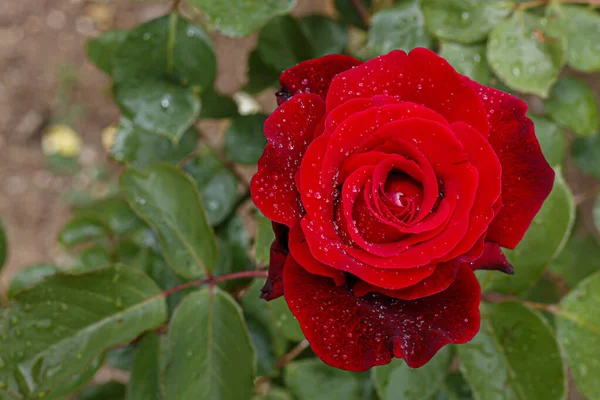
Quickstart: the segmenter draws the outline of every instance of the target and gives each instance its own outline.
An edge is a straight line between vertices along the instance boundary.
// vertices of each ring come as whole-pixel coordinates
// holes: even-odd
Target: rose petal
[[[488,231],[487,240],[495,242],[504,247],[513,249],[521,240],[552,188],[554,180],[554,172],[543,156],[539,143],[536,137],[532,121],[526,117],[527,105],[521,100],[511,95],[495,89],[484,86],[465,78],[466,82],[481,96],[487,110],[490,126],[489,141],[499,158],[502,168],[502,208],[491,223]]]
[[[462,121],[470,125],[487,136],[488,128],[486,113],[481,101],[476,94],[448,62],[431,51],[423,48],[416,48],[407,55],[404,51],[393,51],[388,54],[372,59],[352,69],[337,75],[332,81],[327,97],[327,110],[329,111],[352,99],[369,97],[380,95],[394,96],[401,100],[424,105],[444,116],[450,122]]]
[[[395,290],[384,289],[367,283],[362,281],[357,282],[353,287],[353,292],[355,296],[362,297],[369,293],[378,293],[390,297],[406,300],[412,300],[425,297],[444,291],[454,282],[460,263],[456,262],[448,262],[437,265],[435,271],[431,276],[416,284],[403,289]]]
[[[479,284],[470,268],[463,266],[459,269],[455,282],[443,292],[417,300],[402,300],[374,294],[361,297],[356,297],[344,287],[334,286],[333,280],[308,273],[290,257],[284,269],[285,298],[292,312],[299,322],[303,332],[312,349],[325,363],[338,368],[354,371],[364,371],[374,366],[388,364],[393,357],[404,358],[408,365],[415,368],[423,365],[433,357],[441,347],[453,343],[457,344],[469,342],[479,330],[480,318],[479,310],[480,292]]]
[[[469,266],[474,270],[482,269],[483,270],[497,270],[509,274],[514,274],[514,267],[509,263],[498,244],[491,242],[485,242],[483,253],[477,260],[469,263]]]
[[[258,163],[258,171],[253,177],[251,183],[251,192],[254,203],[267,218],[291,227],[296,224],[304,213],[295,182],[295,176],[305,152],[324,113],[324,102],[315,94],[299,94],[281,106],[268,117],[265,123],[265,135],[268,141],[263,154]]]
[[[300,93],[313,93],[325,99],[332,79],[338,74],[362,63],[353,57],[339,54],[332,54],[318,58],[304,61],[284,71],[281,75],[279,80],[282,91],[290,96]],[[285,96],[277,96],[283,99],[280,104],[290,98]]]
[[[268,276],[262,289],[261,290],[261,298],[262,298],[268,301],[275,299],[283,295],[283,269],[289,252],[288,245],[289,228],[283,224],[273,223],[273,228],[275,235],[275,239],[270,248],[270,258],[269,263]]]

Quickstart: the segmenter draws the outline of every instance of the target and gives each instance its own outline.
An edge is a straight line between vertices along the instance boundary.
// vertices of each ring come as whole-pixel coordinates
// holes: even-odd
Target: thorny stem
[[[243,278],[258,277],[266,278],[268,275],[266,271],[261,271],[253,270],[251,271],[244,271],[232,273],[224,275],[216,276],[209,278],[182,283],[162,292],[161,291],[161,296],[166,297],[180,291],[191,287],[200,286],[206,284],[214,285],[221,282]]]
[[[514,296],[505,295],[498,293],[491,292],[493,293],[486,293],[482,294],[482,300],[491,303],[499,303],[505,301],[516,301],[530,308],[546,311],[556,315],[563,314],[559,306],[555,304],[549,304],[539,303],[527,301],[522,300]]]
[[[521,3],[516,5],[516,10],[523,10],[543,5],[550,3],[551,0],[533,0]],[[557,0],[558,3],[563,3],[586,4],[593,5],[597,6],[600,5],[600,0]]]
[[[370,19],[368,11],[362,2],[362,0],[352,0],[352,4],[364,25],[368,27],[370,26]]]

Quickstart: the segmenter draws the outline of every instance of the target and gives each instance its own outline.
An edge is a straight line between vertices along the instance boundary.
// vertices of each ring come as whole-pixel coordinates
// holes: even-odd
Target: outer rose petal
[[[289,256],[284,271],[285,297],[292,312],[297,319],[314,352],[326,363],[337,368],[354,371],[364,371],[374,366],[388,364],[393,357],[404,358],[409,366],[415,368],[423,365],[433,357],[442,346],[452,343],[465,343],[471,340],[479,330],[480,320],[479,308],[480,294],[479,284],[470,268],[463,265],[459,270],[455,282],[443,292],[421,299],[407,301],[371,294],[361,298],[356,297],[345,288],[335,286],[331,279],[309,274]]]
[[[502,168],[502,207],[490,225],[486,239],[497,243],[501,246],[512,249],[520,242],[535,216],[552,189],[554,178],[554,172],[545,159],[541,151],[539,143],[536,137],[532,121],[526,117],[527,105],[521,100],[511,95],[464,78],[477,92],[483,100],[488,114],[490,128],[489,141],[499,158]]]
[[[279,79],[281,90],[278,94],[278,102],[281,104],[294,95],[300,93],[314,93],[325,99],[332,79],[338,74],[362,63],[353,57],[339,54],[332,54],[318,58],[304,61],[284,71],[281,75]]]
[[[498,244],[490,242],[485,242],[483,254],[476,260],[470,263],[469,264],[473,270],[483,269],[484,270],[498,270],[507,274],[514,274],[514,268],[507,260]]]
[[[261,298],[262,298],[268,301],[275,299],[283,295],[283,268],[289,252],[288,247],[288,240],[289,228],[283,224],[273,223],[273,228],[275,235],[275,239],[270,248],[270,258],[269,263],[268,276],[262,289],[261,290]]]
[[[450,122],[465,122],[487,136],[488,125],[484,107],[477,95],[447,61],[428,49],[416,48],[407,55],[404,51],[393,51],[385,55],[374,58],[351,70],[346,71],[333,78],[327,97],[327,108],[328,112],[345,102],[355,98],[370,97],[383,94],[396,97],[401,100],[421,104],[441,114]]]
[[[318,128],[324,113],[324,104],[321,98],[313,94],[302,93],[295,97],[281,106],[270,115],[265,122],[265,135],[268,141],[263,154],[258,163],[258,172],[253,176],[250,187],[253,201],[265,216],[273,221],[284,224],[291,227],[297,223],[304,213],[295,181],[295,176],[305,152],[312,139],[314,131]]]
[[[406,300],[412,300],[430,296],[445,290],[453,283],[461,263],[455,262],[441,263],[436,267],[435,271],[431,276],[416,284],[403,289],[395,290],[384,289],[367,283],[363,281],[359,281],[353,288],[353,292],[355,296],[361,297],[369,293],[378,293],[390,297]]]

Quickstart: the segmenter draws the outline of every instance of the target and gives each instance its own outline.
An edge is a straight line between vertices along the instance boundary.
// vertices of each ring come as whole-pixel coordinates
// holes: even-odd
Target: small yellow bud
[[[45,155],[49,156],[54,155],[58,155],[66,157],[74,157],[78,155],[81,149],[82,143],[81,137],[69,126],[62,124],[55,124],[50,126],[46,129],[42,138],[42,150]]]

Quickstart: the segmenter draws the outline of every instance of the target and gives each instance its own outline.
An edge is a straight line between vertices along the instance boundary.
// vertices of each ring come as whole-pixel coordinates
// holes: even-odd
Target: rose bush
[[[268,142],[251,183],[253,203],[272,221],[276,237],[271,248],[269,277],[263,289],[263,298],[270,300],[283,295],[315,353],[327,364],[347,370],[361,371],[390,362],[393,357],[403,358],[410,367],[422,366],[447,344],[469,342],[479,330],[480,287],[473,270],[492,269],[513,273],[500,247],[512,249],[519,243],[552,188],[555,174],[542,154],[531,120],[526,117],[527,104],[510,94],[481,85],[456,72],[443,58],[422,47],[409,52],[395,51],[362,63],[349,56],[331,55],[301,63],[285,71],[280,77],[279,106],[265,122],[264,132]]]

